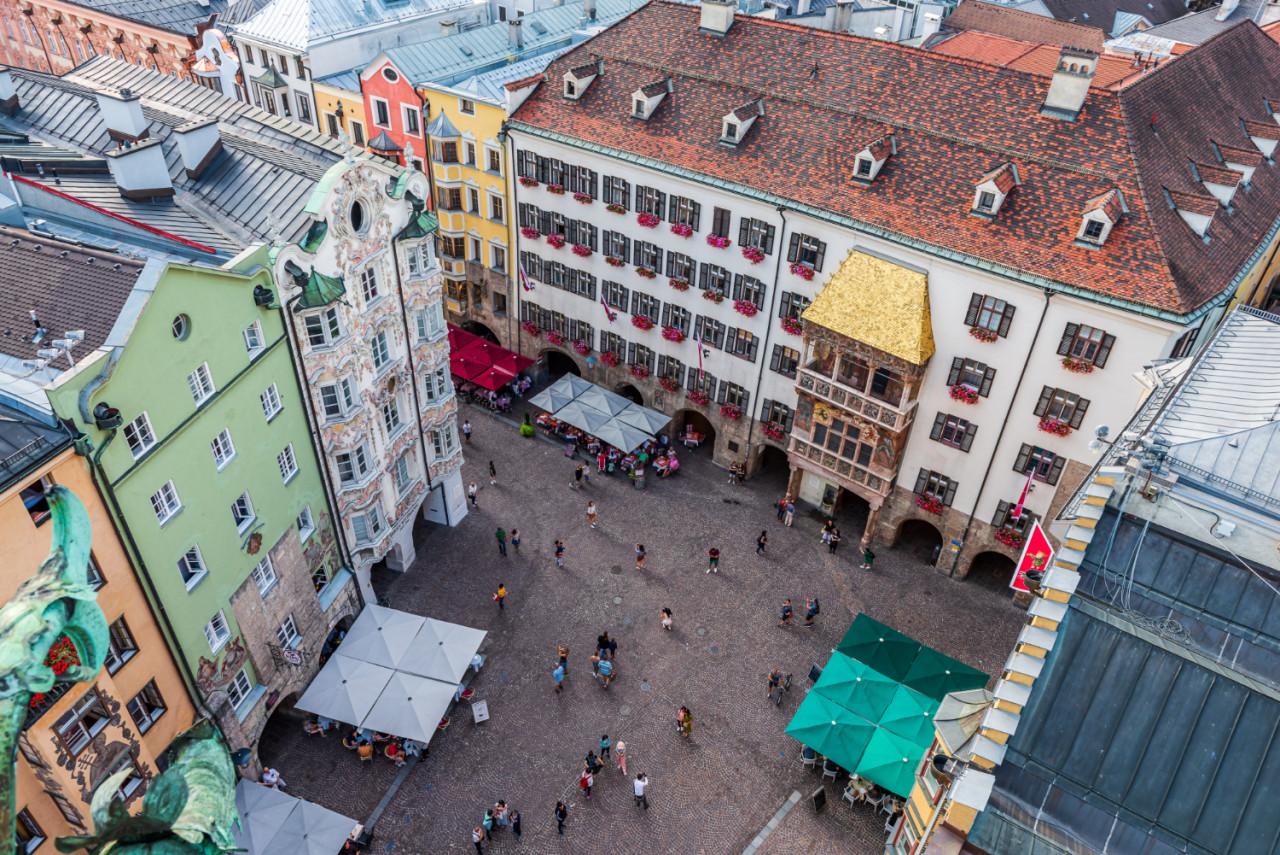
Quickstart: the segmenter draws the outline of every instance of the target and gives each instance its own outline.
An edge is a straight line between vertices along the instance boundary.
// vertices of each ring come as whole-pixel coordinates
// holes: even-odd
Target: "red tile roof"
[[[1280,125],[1273,121],[1259,121],[1246,119],[1244,122],[1247,133],[1252,137],[1257,137],[1270,140],[1280,140]]]
[[[1240,182],[1243,177],[1242,173],[1218,164],[1211,164],[1200,162],[1193,162],[1202,181],[1229,186],[1234,186]]]
[[[1096,210],[1102,210],[1113,223],[1118,222],[1120,217],[1124,212],[1123,199],[1119,190],[1113,189],[1089,201],[1083,209],[1086,214]]]
[[[890,132],[868,141],[860,147],[857,151],[868,150],[872,157],[878,160],[883,160],[889,157],[893,153],[894,139],[894,134]]]
[[[540,86],[512,116],[511,129],[666,167],[697,182],[744,188],[798,208],[818,209],[910,245],[966,256],[1022,275],[1177,314],[1191,313],[1230,288],[1280,215],[1280,177],[1270,166],[1257,169],[1252,192],[1215,218],[1205,244],[1168,205],[1160,190],[1203,194],[1188,161],[1216,161],[1210,141],[1249,147],[1240,118],[1266,119],[1265,98],[1280,92],[1280,47],[1251,23],[1242,23],[1114,92],[1093,90],[1075,123],[1040,115],[1050,82],[1044,78],[904,46],[751,17],[740,17],[722,39],[699,34],[699,7],[655,0],[561,57],[548,67],[549,80],[595,56],[605,59],[605,73],[578,102],[566,102],[553,86]],[[1082,204],[1114,187],[1124,192],[1129,208],[1098,251],[1075,247]],[[975,179],[1006,162],[1016,164],[1023,183],[994,221],[968,216]],[[651,82],[656,68],[677,81],[671,107],[619,134],[633,91]],[[851,193],[854,146],[892,131],[898,148],[873,183]],[[767,102],[750,138],[734,149],[719,144],[721,116],[754,97]]]
[[[947,29],[995,34],[1025,42],[1086,48],[1098,53],[1103,52],[1105,35],[1102,28],[1073,23],[977,0],[964,0],[942,23]]]
[[[1059,60],[1060,47],[1030,43],[981,32],[967,31],[931,45],[928,50],[936,52],[1051,78]],[[1098,89],[1115,89],[1127,79],[1140,75],[1141,69],[1135,67],[1131,59],[1102,54],[1098,59],[1091,87]]]
[[[978,183],[982,184],[992,180],[1003,195],[1009,193],[1018,183],[1018,174],[1011,163],[1006,163],[983,176]]]
[[[1218,212],[1220,205],[1216,198],[1206,194],[1187,193],[1168,190],[1169,194],[1176,208],[1180,210],[1211,217]]]

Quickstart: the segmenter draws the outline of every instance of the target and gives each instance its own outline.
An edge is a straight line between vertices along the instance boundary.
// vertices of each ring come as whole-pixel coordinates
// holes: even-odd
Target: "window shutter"
[[[657,203],[656,207],[657,215],[660,219],[665,219],[663,215],[664,215],[666,205],[667,195],[660,191],[655,191],[657,199]]]
[[[782,347],[781,345],[775,344],[772,352],[770,364],[770,369],[776,371],[778,370],[780,363]]]
[[[1017,473],[1025,474],[1029,464],[1030,458],[1033,448],[1030,444],[1023,443],[1020,448],[1013,469]]]
[[[815,271],[821,272],[825,257],[826,243],[822,241],[819,241],[814,267]]]
[[[751,414],[749,406],[750,396],[749,392],[744,391],[742,394],[740,407],[744,414],[746,414],[749,419]]]
[[[758,348],[759,340],[755,338],[752,338],[748,347],[746,355],[749,361],[753,363],[755,362],[758,354]]]
[[[987,366],[979,391],[979,395],[983,397],[987,397],[991,389],[996,373],[996,369]]]
[[[975,293],[971,296],[971,301],[964,322],[966,326],[973,326],[977,320],[983,298],[983,295]]]
[[[655,247],[655,253],[653,270],[660,271],[662,267],[663,249]]]
[[[960,357],[954,357],[949,373],[946,385],[952,387],[958,384],[964,360]]]
[[[691,366],[687,369],[687,380],[686,387],[689,389],[693,389],[696,387],[697,375],[696,369]]]
[[[952,504],[953,500],[958,488],[958,483],[949,479],[948,481],[944,496],[942,498],[943,504],[949,508]]]
[[[965,453],[969,452],[977,429],[976,425],[970,423],[967,427],[960,446],[960,450]]]
[[[1042,391],[1033,413],[1038,417],[1043,417],[1047,411],[1048,406],[1054,392],[1053,388],[1046,385],[1042,387]]]
[[[642,252],[643,242],[638,240],[634,244],[631,260],[634,265],[638,267],[642,266]]]
[[[733,288],[732,293],[732,299],[742,299],[742,284],[744,278],[742,274],[734,274]]]
[[[800,233],[793,233],[790,238],[787,256],[787,261],[792,262],[797,260],[799,251]]]
[[[577,220],[568,221],[566,237],[568,244],[575,245],[581,243],[579,232],[579,224]]]
[[[1001,337],[1007,337],[1016,308],[1011,305],[1007,305],[999,324],[998,335]]]
[[[675,253],[667,253],[666,274],[669,277],[674,277],[674,271]]]
[[[588,225],[588,245],[591,250],[595,252],[598,248],[598,228],[594,225]]]
[[[750,229],[751,218],[743,217],[740,222],[740,230],[738,242],[738,246],[746,246]]]
[[[695,232],[699,230],[700,220],[700,203],[693,202],[692,207],[692,220],[691,227]]]
[[[998,527],[1004,525],[1010,508],[1009,502],[1005,501],[999,501],[997,507],[995,514],[992,520],[992,525]]]
[[[545,235],[551,233],[551,213],[547,211],[541,211],[539,214],[539,230]]]
[[[1067,460],[1066,456],[1056,455],[1050,469],[1047,478],[1047,483],[1051,485],[1056,485]]]
[[[922,468],[919,471],[914,488],[913,492],[919,494],[923,491],[927,483],[929,475],[929,470]]]
[[[706,262],[702,262],[699,277],[699,288],[704,291],[709,289],[708,279],[709,275],[709,264]]]
[[[620,199],[616,195],[614,202],[629,210],[630,210],[630,184],[626,181],[621,181]]]
[[[737,328],[729,328],[725,337],[724,350],[731,353],[733,352],[737,337]]]
[[[627,362],[633,364],[636,362],[636,343],[630,341],[627,345]]]
[[[1106,363],[1115,341],[1115,335],[1104,334],[1103,338],[1095,357],[1094,364],[1097,368],[1105,367]]]
[[[795,414],[794,410],[787,408],[786,411],[786,416],[783,425],[784,429],[789,432],[792,428]]]
[[[1073,323],[1067,323],[1057,351],[1057,355],[1062,356],[1066,356],[1070,355],[1071,346],[1079,329],[1079,324]]]
[[[630,306],[630,314],[635,315],[639,314],[639,302],[640,292],[632,292]]]
[[[717,403],[723,404],[727,401],[728,382],[723,380],[719,384],[718,393],[716,397]]]
[[[661,324],[664,326],[671,326],[671,319],[670,321],[672,304],[668,302],[663,304],[661,315]]]
[[[932,427],[929,435],[931,440],[939,440],[944,429],[947,416],[941,411],[936,414],[935,421]]]
[[[1080,398],[1070,420],[1070,426],[1075,429],[1080,427],[1090,403],[1088,399]]]
[[[774,246],[776,228],[772,225],[768,225],[767,227],[764,251],[767,254],[772,254]]]

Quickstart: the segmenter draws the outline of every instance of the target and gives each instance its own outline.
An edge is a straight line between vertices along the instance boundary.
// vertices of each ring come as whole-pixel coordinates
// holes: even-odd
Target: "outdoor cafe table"
[[[681,439],[684,444],[689,447],[697,447],[705,439],[705,435],[690,430],[681,436]]]
[[[535,418],[536,423],[541,427],[547,430],[554,430],[560,426],[560,422],[546,413],[541,413]]]
[[[865,800],[869,794],[873,786],[871,782],[858,777],[853,777],[845,790],[858,800]]]

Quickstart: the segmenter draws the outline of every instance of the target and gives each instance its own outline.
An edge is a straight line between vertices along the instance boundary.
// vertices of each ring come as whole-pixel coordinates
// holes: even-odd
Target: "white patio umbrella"
[[[617,415],[633,405],[632,401],[622,396],[593,384],[588,390],[584,390],[577,398],[577,402],[613,416]]]
[[[377,731],[428,743],[437,731],[437,727],[453,699],[457,688],[456,683],[449,683],[418,676],[401,671],[394,674],[364,720],[362,726]]]
[[[296,708],[352,724],[358,724],[366,715],[394,672],[388,668],[348,657],[340,652],[332,655],[296,704]]]
[[[241,820],[238,827],[233,827],[232,832],[237,847],[244,849],[251,855],[270,852],[268,845],[293,810],[298,800],[278,790],[242,778],[235,788],[235,805]]]
[[[627,453],[634,450],[646,441],[653,438],[647,433],[639,429],[620,422],[615,417],[595,434],[601,440]]]
[[[399,670],[456,685],[460,683],[486,634],[483,630],[428,618],[407,654],[400,662]]]
[[[265,854],[288,853],[292,855],[334,855],[339,852],[357,824],[355,820],[307,801],[295,800],[295,806],[269,844],[270,848],[261,851]]]
[[[671,421],[670,417],[651,409],[643,407],[637,404],[632,403],[629,407],[619,413],[615,417],[619,422],[627,424],[650,433],[655,433],[660,430]]]
[[[371,604],[366,606],[351,627],[339,648],[340,653],[348,657],[394,669],[424,624],[425,619],[419,616]]]
[[[573,401],[573,397],[552,387],[548,387],[527,400],[529,404],[543,409],[554,415],[562,408]]]
[[[586,432],[593,435],[610,421],[610,416],[606,413],[583,405],[580,398],[571,402],[556,412],[554,417]]]

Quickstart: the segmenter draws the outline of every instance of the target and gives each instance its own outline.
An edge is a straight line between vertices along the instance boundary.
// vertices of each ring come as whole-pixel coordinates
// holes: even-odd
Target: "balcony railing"
[[[865,418],[883,425],[895,431],[902,431],[909,427],[916,408],[916,402],[910,402],[904,407],[896,407],[823,375],[804,368],[798,368],[797,387],[815,396],[829,400],[841,408],[860,414]]]
[[[892,483],[892,475],[877,474],[857,464],[793,434],[791,451],[796,455],[807,459],[813,464],[834,474],[840,480],[858,485],[875,494],[887,497]]]

